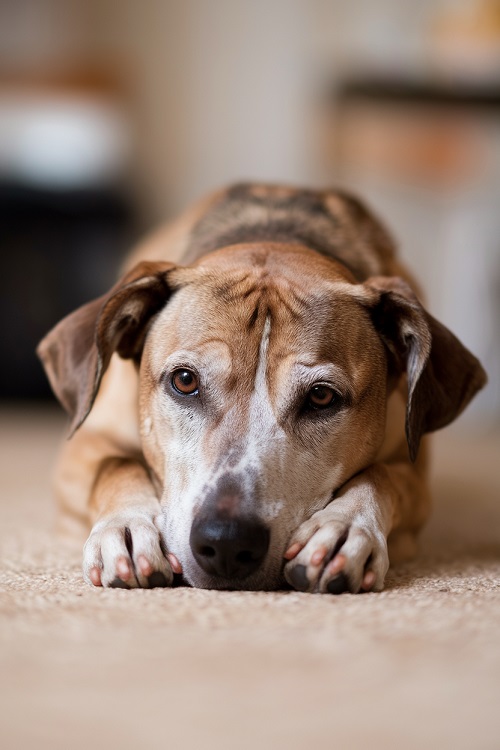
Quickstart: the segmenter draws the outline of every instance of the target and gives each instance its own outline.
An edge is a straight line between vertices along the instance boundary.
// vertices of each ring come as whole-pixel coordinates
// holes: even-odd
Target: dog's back
[[[254,242],[279,242],[301,244],[342,263],[359,282],[376,275],[400,275],[415,286],[408,271],[399,264],[394,241],[379,219],[354,196],[342,190],[312,190],[272,185],[240,183],[206,197],[175,220],[148,237],[132,254],[127,263],[127,268],[141,260],[170,260],[187,264],[216,249],[235,244]]]

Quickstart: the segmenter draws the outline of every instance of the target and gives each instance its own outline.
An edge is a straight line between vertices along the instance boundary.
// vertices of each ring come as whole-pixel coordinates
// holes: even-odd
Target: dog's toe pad
[[[290,583],[296,590],[301,591],[307,591],[310,586],[310,582],[307,576],[307,570],[306,566],[302,564],[299,564],[294,566],[288,574],[288,579]]]
[[[328,593],[336,595],[343,593],[349,590],[348,578],[345,573],[341,572],[331,580],[327,583],[327,589]]]

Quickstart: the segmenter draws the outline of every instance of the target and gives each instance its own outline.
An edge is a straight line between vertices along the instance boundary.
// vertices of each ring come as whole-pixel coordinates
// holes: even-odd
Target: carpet
[[[215,592],[185,588],[125,591],[89,588],[80,577],[80,552],[61,546],[53,532],[54,514],[48,479],[64,423],[60,413],[47,407],[3,408],[0,412],[0,742],[2,750],[103,748],[186,749],[308,748],[500,749],[500,432],[454,427],[436,436],[434,466],[435,514],[423,535],[419,559],[389,572],[385,591],[379,594],[330,596],[285,592]]]

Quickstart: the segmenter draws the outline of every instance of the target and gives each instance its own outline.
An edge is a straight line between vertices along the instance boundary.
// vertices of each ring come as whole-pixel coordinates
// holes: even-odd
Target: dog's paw
[[[315,514],[298,528],[290,542],[285,558],[289,560],[284,569],[285,578],[292,587],[300,591],[339,594],[345,592],[356,593],[360,591],[382,591],[389,563],[386,538],[376,526],[360,519],[346,520],[338,510],[327,508]]]
[[[83,571],[85,582],[95,586],[123,588],[143,588],[164,587],[172,585],[174,572],[181,572],[180,564],[174,555],[163,550],[159,532],[150,516],[128,512],[119,514],[96,523],[84,547],[83,560]]]

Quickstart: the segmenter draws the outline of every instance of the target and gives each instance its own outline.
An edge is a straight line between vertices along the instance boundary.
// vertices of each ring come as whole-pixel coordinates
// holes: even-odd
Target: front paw
[[[360,519],[349,520],[343,517],[339,509],[335,510],[327,508],[315,514],[306,522],[301,525],[290,542],[285,558],[289,560],[284,569],[285,578],[292,587],[300,591],[338,594],[347,591],[354,593],[373,590],[382,591],[389,562],[386,539],[375,523]]]
[[[180,572],[180,566],[174,555],[163,551],[159,532],[154,523],[153,518],[146,514],[128,511],[97,522],[94,527],[84,547],[83,562],[83,572],[85,581],[91,585],[120,588],[149,588],[171,586],[175,572]]]

